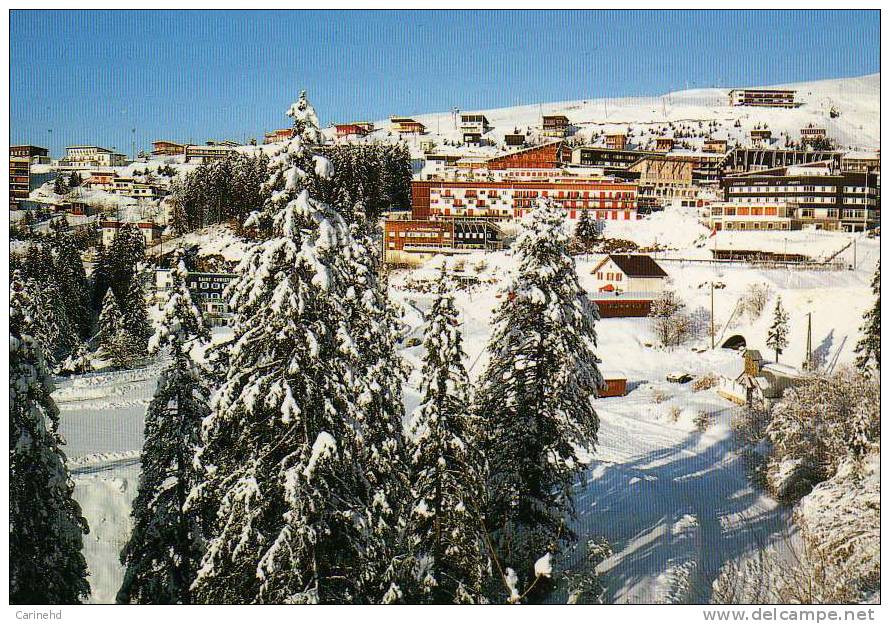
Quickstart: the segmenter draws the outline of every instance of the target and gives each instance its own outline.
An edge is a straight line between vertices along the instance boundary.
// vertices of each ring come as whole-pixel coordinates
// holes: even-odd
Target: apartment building
[[[389,264],[417,264],[432,258],[435,254],[457,255],[481,250],[503,248],[503,235],[495,223],[481,219],[443,219],[431,220],[393,217],[385,219],[383,231],[383,253],[384,261]]]
[[[627,135],[624,133],[612,133],[605,136],[605,144],[607,149],[618,150],[625,150],[627,146]]]
[[[663,156],[663,153],[653,151],[617,149],[592,146],[580,146],[571,151],[570,163],[590,167],[599,167],[605,169],[607,173],[626,169],[644,157],[651,156]]]
[[[561,139],[569,136],[571,128],[570,122],[567,116],[563,115],[542,115],[542,135],[548,137]]]
[[[728,176],[722,182],[725,201],[740,204],[763,205],[792,204],[796,206],[795,217],[802,227],[814,227],[818,229],[841,230],[853,232],[864,231],[878,224],[880,207],[878,173],[841,172],[829,163],[811,165],[788,167],[742,175]]]
[[[59,163],[59,168],[66,170],[78,170],[125,166],[127,162],[126,156],[110,149],[92,145],[79,145],[66,147],[66,156]]]
[[[131,177],[121,177],[112,172],[93,172],[91,176],[83,182],[83,186],[91,189],[104,191],[111,194],[143,200],[155,200],[163,197],[168,193],[165,188],[157,184],[151,184],[137,181]]]
[[[674,137],[657,137],[655,143],[655,150],[661,152],[670,152],[674,148],[675,142]]]
[[[10,147],[10,158],[27,158],[31,164],[50,164],[49,152],[48,148],[31,145],[14,145]]]
[[[15,156],[10,155],[9,164],[9,184],[10,210],[15,210],[21,208],[22,202],[28,199],[30,192],[30,173],[31,161],[29,157]]]
[[[729,106],[748,106],[794,108],[801,105],[795,101],[796,91],[792,90],[772,89],[734,89],[729,92]]]
[[[697,198],[699,189],[693,184],[693,176],[695,163],[693,159],[667,155],[657,156],[650,155],[642,158],[628,168],[630,172],[638,173],[639,192],[641,200],[651,199],[658,205],[662,205],[676,201],[680,201],[681,205],[694,206]]]
[[[832,168],[840,169],[842,156],[841,152],[831,151],[814,151],[799,149],[763,149],[737,148],[730,151],[720,164],[720,174],[725,175],[753,172],[770,169],[821,162],[830,162]]]
[[[184,153],[185,157],[185,162],[193,162],[202,163],[225,159],[234,152],[234,146],[227,144],[216,144],[214,145],[186,145]]]
[[[750,136],[750,144],[756,149],[760,149],[768,147],[772,141],[772,133],[770,129],[766,128],[755,128],[750,131],[749,138]]]
[[[473,133],[484,134],[490,130],[491,126],[486,116],[478,113],[462,113],[460,116],[460,130],[466,133],[470,132]]]
[[[802,223],[796,217],[798,210],[798,204],[784,201],[752,203],[733,201],[729,202],[712,202],[710,206],[709,226],[715,231],[764,230],[788,230],[801,229]]]
[[[157,140],[152,143],[152,150],[151,154],[154,156],[176,156],[183,155],[185,151],[185,145],[165,140]]]
[[[841,161],[841,169],[846,172],[857,172],[880,173],[880,151],[876,153],[860,152],[850,152],[843,155]]]
[[[500,156],[487,159],[485,167],[489,170],[522,169],[550,169],[556,167],[566,158],[568,153],[562,141],[555,141],[545,144],[522,149]]]
[[[537,206],[539,200],[546,198],[565,209],[569,220],[577,220],[583,212],[590,212],[593,217],[599,220],[620,220],[629,221],[637,219],[637,185],[619,182],[607,178],[591,179],[567,177],[540,181],[424,181],[424,192],[415,193],[414,218],[421,218],[427,214],[431,219],[466,218],[483,218],[497,221],[523,217]],[[416,200],[427,193],[428,197],[425,202]],[[412,183],[412,193],[418,185]]]

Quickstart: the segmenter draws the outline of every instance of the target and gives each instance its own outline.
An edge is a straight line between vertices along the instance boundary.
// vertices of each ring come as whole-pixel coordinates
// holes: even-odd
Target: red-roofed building
[[[348,124],[336,124],[335,126],[337,138],[349,138],[351,137],[358,138],[366,136],[373,128],[373,124],[363,123],[350,123]]]

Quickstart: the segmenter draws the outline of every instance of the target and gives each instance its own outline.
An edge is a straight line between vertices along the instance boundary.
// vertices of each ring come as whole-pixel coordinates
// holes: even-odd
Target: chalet
[[[266,144],[274,144],[290,140],[294,135],[294,130],[291,126],[290,128],[277,129],[270,132],[265,132],[263,143]]]
[[[336,135],[338,139],[353,138],[360,138],[368,135],[373,129],[373,125],[366,122],[361,123],[335,124]]]
[[[621,292],[647,293],[651,296],[660,292],[663,288],[667,274],[662,268],[651,256],[642,254],[610,254],[601,260],[591,271],[595,278],[595,284],[598,292]]]
[[[505,134],[504,140],[506,146],[511,147],[524,147],[526,140],[526,134],[518,132],[509,133]]]
[[[177,156],[185,154],[185,145],[165,140],[157,140],[152,143],[152,150],[151,154],[154,156]]]
[[[194,161],[200,163],[209,162],[217,160],[223,160],[233,153],[233,146],[225,144],[217,144],[211,145],[186,145],[184,153],[186,162],[190,162]]]
[[[627,135],[624,133],[614,133],[606,135],[605,139],[606,149],[625,150],[627,146]]]
[[[723,154],[727,152],[728,144],[726,139],[708,139],[704,141],[702,151],[709,153]]]
[[[755,128],[750,131],[750,141],[752,146],[756,148],[761,148],[768,147],[772,140],[772,132],[767,128]]]
[[[163,228],[160,225],[150,221],[130,222],[124,222],[117,219],[108,219],[99,221],[99,227],[102,233],[102,244],[107,247],[111,245],[118,231],[126,225],[136,226],[144,238],[146,245],[152,245],[160,242]]]
[[[460,130],[465,134],[470,133],[482,135],[489,131],[491,127],[485,115],[473,113],[465,113],[461,115]]]
[[[747,106],[770,107],[793,108],[801,105],[795,101],[796,91],[792,90],[772,89],[734,89],[729,92],[729,106]]]
[[[469,146],[473,146],[478,147],[488,143],[483,137],[481,133],[473,131],[463,131],[463,144]]]
[[[398,134],[403,135],[418,135],[426,133],[426,127],[421,123],[411,118],[403,117],[391,117],[390,120],[392,130]]]
[[[655,147],[656,151],[664,152],[668,152],[672,150],[674,146],[674,139],[671,137],[657,137]]]
[[[569,131],[571,127],[568,117],[564,115],[542,115],[542,132],[543,136],[555,138],[566,138],[570,133]]]

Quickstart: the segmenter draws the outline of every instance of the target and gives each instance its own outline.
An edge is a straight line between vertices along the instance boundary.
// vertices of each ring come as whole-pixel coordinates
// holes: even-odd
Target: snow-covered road
[[[748,484],[742,459],[733,453],[728,424],[733,407],[715,404],[710,392],[692,393],[681,399],[686,405],[699,404],[718,418],[712,430],[702,433],[679,422],[645,420],[651,401],[645,389],[639,389],[624,398],[599,400],[598,412],[601,420],[598,452],[578,489],[576,530],[582,541],[602,535],[610,541],[615,554],[600,566],[607,584],[606,602],[631,603],[682,602],[708,602],[712,582],[723,563],[760,544],[770,542],[787,527],[787,512]]]

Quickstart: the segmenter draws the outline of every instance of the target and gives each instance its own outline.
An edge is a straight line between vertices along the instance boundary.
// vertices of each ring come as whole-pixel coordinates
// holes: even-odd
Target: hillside
[[[631,142],[644,143],[658,135],[672,135],[667,123],[698,131],[698,122],[715,122],[712,137],[744,142],[749,131],[757,125],[767,124],[776,138],[784,133],[797,140],[801,128],[810,124],[825,128],[829,137],[846,150],[874,150],[880,148],[880,74],[866,76],[775,85],[769,87],[795,89],[801,106],[795,109],[732,107],[727,104],[730,89],[745,86],[685,90],[645,97],[587,99],[472,111],[484,114],[494,128],[485,136],[500,145],[506,132],[539,128],[542,114],[565,114],[578,129],[576,137],[586,142],[597,133],[632,130]],[[461,141],[461,133],[451,112],[438,112],[411,116],[426,125],[429,134],[408,139],[416,148],[421,141]],[[389,133],[389,119],[375,121],[377,129],[370,139],[396,139]],[[495,153],[500,147],[464,148],[460,151],[474,154]],[[693,149],[699,147],[703,139],[694,136],[689,139]],[[833,106],[841,114],[833,119],[829,113]],[[333,136],[333,129],[327,129],[328,136]]]

